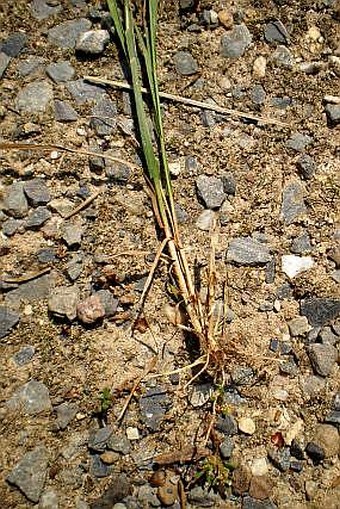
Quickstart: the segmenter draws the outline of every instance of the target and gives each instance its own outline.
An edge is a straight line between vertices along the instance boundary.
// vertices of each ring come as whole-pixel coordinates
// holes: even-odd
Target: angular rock
[[[265,500],[270,498],[272,490],[272,484],[267,476],[253,476],[250,483],[249,494],[250,496],[257,500]]]
[[[35,81],[28,84],[18,93],[15,104],[17,109],[24,113],[41,113],[45,111],[53,98],[53,90],[51,85],[46,81]]]
[[[1,51],[0,52],[0,79],[2,78],[12,58],[5,53]]]
[[[77,404],[73,403],[64,402],[55,408],[57,416],[56,423],[57,427],[61,430],[65,430],[68,425],[74,418],[79,410],[79,408]]]
[[[17,288],[7,293],[5,298],[5,302],[13,305],[17,305],[19,301],[25,301],[32,302],[38,300],[44,299],[48,297],[54,285],[54,279],[51,274],[47,274],[22,284]]]
[[[164,416],[169,409],[171,405],[171,400],[167,393],[167,391],[159,386],[148,390],[145,395],[141,397],[139,404],[143,421],[149,429],[154,432],[158,431],[161,422]]]
[[[247,265],[254,266],[264,264],[270,262],[272,257],[267,246],[257,241],[250,237],[240,237],[234,239],[230,241],[229,247],[227,253],[227,261],[236,263],[242,265]]]
[[[95,477],[100,478],[108,477],[110,475],[111,471],[111,467],[103,462],[101,459],[100,455],[94,454],[91,457],[90,473]]]
[[[304,316],[299,316],[295,318],[294,318],[288,322],[288,326],[292,337],[302,336],[311,330],[311,328],[306,317]]]
[[[0,339],[1,339],[8,335],[11,331],[14,326],[18,323],[20,319],[20,315],[6,306],[0,306]]]
[[[313,327],[322,326],[334,319],[340,316],[340,299],[324,298],[310,298],[302,300],[300,307],[302,316],[306,316],[309,322]]]
[[[33,0],[31,4],[31,13],[33,17],[39,21],[46,19],[51,16],[56,15],[62,10],[62,5],[58,2],[54,2],[56,3],[50,5],[49,0]]]
[[[309,442],[307,445],[305,450],[308,456],[313,460],[314,464],[318,464],[325,459],[325,453],[322,447],[319,445],[312,442]]]
[[[77,39],[75,49],[80,52],[91,55],[98,55],[104,52],[106,46],[110,40],[110,33],[106,30],[91,30],[80,34]]]
[[[0,46],[0,51],[4,53],[10,57],[14,57],[18,56],[26,45],[27,37],[25,33],[21,32],[15,32],[9,36],[5,42]]]
[[[221,444],[219,449],[220,449],[221,458],[229,460],[232,455],[234,448],[234,444],[232,440],[228,437],[227,436]]]
[[[254,498],[250,496],[245,496],[243,499],[242,505],[242,509],[276,509],[279,507],[270,500],[267,500],[261,501]]]
[[[10,399],[6,403],[9,408],[13,410],[22,410],[26,414],[34,416],[51,410],[51,403],[48,388],[43,383],[36,380],[31,380],[14,393]]]
[[[124,435],[120,435],[114,434],[112,433],[106,442],[106,446],[108,449],[120,454],[127,455],[130,451],[131,447],[130,442]]]
[[[211,490],[205,489],[201,486],[197,486],[189,491],[188,496],[188,500],[190,503],[189,507],[193,508],[202,507],[218,507],[220,499],[218,495]],[[176,508],[178,507],[177,502],[170,507]]]
[[[313,142],[313,138],[309,137],[311,136],[304,135],[300,133],[296,133],[292,135],[291,136],[286,143],[286,147],[295,151],[301,152],[302,151],[309,145]]]
[[[310,242],[310,238],[308,234],[309,233],[304,233],[298,237],[294,238],[291,245],[291,251],[295,254],[305,254],[311,251],[312,247]]]
[[[231,436],[236,435],[238,431],[237,424],[234,418],[230,415],[226,415],[223,417],[219,416],[217,419],[216,425],[216,429],[226,435]]]
[[[98,296],[104,309],[106,317],[110,317],[114,315],[116,312],[118,307],[118,303],[119,303],[117,299],[113,297],[112,293],[108,290],[100,290],[94,295]]]
[[[117,108],[115,103],[111,99],[105,95],[97,103],[92,110],[92,117],[90,123],[91,128],[93,128],[98,136],[103,136],[111,134],[116,127]]]
[[[60,122],[73,122],[77,120],[78,119],[78,115],[77,113],[69,103],[65,101],[55,100],[54,103],[54,115],[56,120]]]
[[[202,212],[199,216],[196,221],[196,224],[197,228],[203,231],[210,231],[213,225],[215,220],[216,214],[215,212],[209,209],[203,211]]]
[[[74,77],[75,71],[69,61],[59,61],[61,62],[53,63],[49,64],[46,68],[46,72],[49,77],[56,83],[69,81]]]
[[[184,76],[189,76],[195,74],[198,70],[198,65],[196,61],[189,52],[185,51],[180,51],[175,54],[174,59],[175,68],[178,73]]]
[[[47,471],[49,459],[48,450],[43,446],[39,446],[27,453],[26,453],[19,463],[15,466],[7,478],[7,481],[18,488],[26,497],[29,501],[37,503],[39,500],[43,490],[47,475]]]
[[[67,264],[67,274],[71,281],[75,281],[80,275],[82,271],[82,256],[78,254],[75,254],[72,258]]]
[[[294,58],[291,52],[284,46],[279,45],[275,51],[272,55],[271,59],[272,59],[273,63],[280,67],[282,67],[288,69],[292,69],[294,62]]]
[[[252,41],[252,37],[248,29],[245,24],[235,25],[235,26],[230,32],[222,37],[221,44],[221,56],[229,58],[236,59],[242,56],[250,45]]]
[[[331,327],[324,327],[321,331],[319,336],[322,344],[329,344],[333,346],[335,346],[339,341],[339,337],[332,331]]]
[[[277,21],[272,21],[267,24],[265,28],[264,36],[267,42],[274,43],[285,44],[289,42],[289,35],[284,25],[280,20],[275,20]]]
[[[83,104],[88,101],[95,101],[99,99],[105,93],[105,89],[97,85],[92,84],[88,83],[81,79],[73,81],[66,82],[66,87],[78,105],[79,104]]]
[[[300,173],[304,179],[309,180],[314,176],[316,169],[316,164],[313,158],[307,154],[302,154],[299,158],[296,163]]]
[[[289,448],[284,448],[282,449],[273,449],[268,452],[268,455],[273,465],[282,472],[285,472],[289,470],[290,466],[290,452]]]
[[[32,213],[30,213],[26,222],[26,228],[31,229],[33,229],[42,226],[47,220],[51,218],[52,214],[51,213],[48,209],[47,207],[40,206],[35,209]]]
[[[18,67],[17,68],[20,75],[24,77],[30,75],[37,74],[41,71],[43,70],[43,65],[45,61],[46,60],[42,57],[38,57],[31,55],[33,56],[29,56],[24,60],[18,63]]]
[[[319,425],[312,440],[312,443],[322,448],[324,452],[325,458],[336,457],[339,453],[340,449],[340,436],[338,431],[336,427],[328,424]]]
[[[319,344],[315,343],[309,347],[308,353],[313,368],[316,373],[317,374],[323,377],[329,376],[334,366],[338,359],[338,352],[336,348],[331,345],[327,344]]]
[[[23,226],[25,223],[25,221],[17,219],[14,219],[10,218],[3,223],[2,227],[2,231],[5,235],[9,237],[20,231]]]
[[[78,318],[82,323],[87,324],[92,324],[101,319],[105,317],[105,309],[100,298],[97,294],[95,294],[80,302],[77,307],[77,314]]]
[[[34,346],[29,345],[24,347],[13,356],[13,359],[16,364],[20,367],[30,362],[35,354],[35,350]]]
[[[246,465],[242,465],[236,469],[233,473],[232,486],[233,493],[236,495],[241,495],[249,490],[249,487],[251,479],[251,473],[250,468]]]
[[[91,22],[84,18],[67,21],[54,27],[48,31],[48,41],[53,44],[63,49],[71,49],[75,47],[78,37],[83,33],[87,31],[91,28]]]
[[[72,321],[76,318],[77,314],[77,305],[79,301],[79,291],[78,287],[74,285],[70,287],[64,286],[59,287],[55,289],[48,302],[48,307],[50,312],[58,317],[63,318],[65,317]]]
[[[82,228],[80,224],[72,224],[66,223],[63,228],[62,231],[62,239],[64,240],[68,247],[75,247],[79,245],[80,245],[82,238],[83,232]]]
[[[289,225],[297,221],[306,214],[307,210],[304,200],[304,188],[298,181],[294,181],[289,183],[284,187],[283,194],[282,203],[282,207],[281,211],[283,219],[286,225]]]
[[[132,487],[126,475],[124,474],[119,474],[114,476],[109,485],[101,496],[95,501],[91,505],[91,509],[110,509],[114,507],[114,504],[121,501],[131,493]]]
[[[250,92],[250,96],[253,103],[258,106],[262,105],[265,101],[266,95],[265,89],[260,85],[254,85],[251,90]]]
[[[196,183],[198,195],[203,201],[205,205],[209,209],[215,209],[220,207],[225,199],[225,195],[223,187],[223,182],[221,179],[211,176],[201,175],[197,178]]]
[[[24,184],[21,182],[15,182],[6,189],[6,191],[3,206],[3,210],[8,214],[16,218],[24,217],[27,213],[28,209],[28,203],[26,197],[24,193]]]
[[[282,255],[282,271],[291,279],[297,276],[303,272],[311,269],[314,265],[314,261],[312,257],[308,256],[301,257],[294,255]]]
[[[327,117],[328,122],[331,126],[335,126],[339,124],[340,122],[340,104],[328,104],[325,106],[325,110]]]
[[[37,509],[59,509],[59,498],[56,492],[52,490],[48,490],[41,495],[39,502],[39,508]]]

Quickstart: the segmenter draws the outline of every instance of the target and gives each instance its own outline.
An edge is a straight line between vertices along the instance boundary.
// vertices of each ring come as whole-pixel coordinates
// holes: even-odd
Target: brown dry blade
[[[111,156],[101,153],[90,151],[74,149],[70,147],[66,147],[58,144],[48,144],[26,143],[22,143],[0,142],[0,150],[43,150],[41,151],[50,150],[58,150],[79,155],[88,156],[93,156],[100,157],[129,166],[129,167],[134,169],[135,165],[125,160]]]

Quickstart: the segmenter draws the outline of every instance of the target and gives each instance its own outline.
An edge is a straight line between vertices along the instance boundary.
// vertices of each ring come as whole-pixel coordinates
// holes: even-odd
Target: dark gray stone
[[[5,235],[10,237],[11,236],[20,231],[24,224],[24,220],[14,219],[10,218],[3,223],[2,227],[2,231]]]
[[[308,456],[312,459],[315,464],[318,464],[325,459],[325,452],[323,448],[319,445],[312,442],[309,442],[306,447],[306,452]]]
[[[13,182],[5,191],[5,196],[3,205],[3,209],[7,214],[12,216],[16,218],[20,218],[25,216],[28,211],[28,203],[26,197],[24,193],[24,184],[21,182]]]
[[[94,477],[101,478],[107,477],[111,474],[112,468],[112,467],[107,465],[101,460],[100,455],[94,454],[96,455],[91,455],[91,457],[90,474],[94,476]]]
[[[51,85],[46,81],[35,81],[28,84],[18,93],[15,104],[17,109],[24,113],[41,113],[45,111],[53,98],[53,90]]]
[[[29,345],[24,347],[13,356],[13,359],[16,364],[20,367],[25,365],[29,362],[31,361],[35,354],[35,350],[34,346]]]
[[[48,388],[43,383],[36,380],[31,380],[16,391],[10,399],[6,403],[9,408],[13,410],[23,410],[25,414],[31,415],[33,416],[51,410],[51,403]]]
[[[121,454],[126,455],[130,452],[131,444],[130,446],[130,441],[123,435],[119,435],[112,433],[106,443],[106,445],[107,449],[108,449]]]
[[[220,500],[219,496],[212,491],[203,489],[201,486],[197,486],[189,491],[188,496],[188,500],[193,507],[218,507],[218,503]]]
[[[47,475],[47,471],[49,459],[48,450],[43,446],[39,446],[27,453],[26,453],[19,463],[17,463],[7,478],[7,481],[18,488],[26,497],[29,501],[37,503],[39,500],[43,490]]]
[[[107,159],[104,164],[105,164],[105,173],[108,179],[113,182],[119,184],[126,184],[131,176],[131,168],[127,165],[116,163]],[[102,159],[101,157],[97,159]]]
[[[232,416],[227,414],[223,418],[222,416],[218,416],[216,423],[216,429],[226,435],[231,436],[236,435],[238,432],[238,428],[237,424],[235,420]]]
[[[21,62],[19,62],[17,67],[18,69],[19,74],[24,77],[42,71],[44,62],[45,62],[44,58],[31,55]]]
[[[247,495],[243,498],[242,505],[242,509],[277,509],[278,506],[270,500],[267,500],[261,501]]]
[[[221,44],[221,56],[229,58],[236,59],[242,56],[250,45],[252,41],[252,37],[248,29],[245,24],[241,24],[235,26],[232,30],[222,37]]]
[[[51,213],[48,209],[47,207],[40,206],[30,213],[26,222],[26,228],[31,229],[33,229],[42,226],[47,220],[51,218],[52,214]]]
[[[326,324],[330,321],[340,316],[340,299],[324,298],[309,298],[302,301],[300,307],[302,315],[307,317],[310,324],[314,327],[318,326],[322,326]]]
[[[69,61],[60,61],[62,62],[53,63],[49,64],[46,68],[46,72],[49,77],[56,83],[69,81],[74,77],[75,71]]]
[[[118,301],[117,299],[113,297],[112,293],[108,290],[99,290],[96,294],[99,298],[105,310],[105,317],[109,317],[113,316],[116,312],[118,307]]]
[[[205,127],[213,128],[216,123],[215,117],[215,113],[211,111],[207,110],[203,110],[201,113],[201,117],[202,125]]]
[[[56,258],[56,250],[52,248],[41,248],[36,254],[37,259],[40,263],[47,264],[52,264],[55,262]]]
[[[91,28],[91,22],[84,18],[79,18],[81,19],[70,20],[56,26],[49,30],[48,31],[48,41],[53,44],[63,49],[71,49],[75,47],[79,35],[87,31]]]
[[[315,343],[310,346],[308,350],[309,357],[313,368],[316,373],[317,374],[323,377],[329,376],[332,370],[338,359],[338,352],[336,348],[329,344],[321,344]]]
[[[73,122],[77,120],[78,119],[78,115],[77,113],[69,103],[64,101],[59,100],[55,100],[54,103],[54,115],[56,120],[60,122]]]
[[[180,205],[176,203],[174,207],[175,209],[176,217],[179,224],[183,224],[187,222],[189,218],[189,215]]]
[[[72,258],[67,264],[66,268],[68,277],[69,277],[71,281],[75,281],[80,275],[82,271],[82,256],[78,254],[75,254]]]
[[[333,126],[338,125],[340,122],[340,104],[327,104],[325,107],[325,111],[327,116],[328,122]]]
[[[295,458],[299,460],[303,460],[305,457],[303,448],[299,442],[295,439],[294,438],[290,447],[290,454]]]
[[[166,390],[161,387],[154,387],[156,388],[149,389],[146,393],[140,400],[139,404],[143,421],[149,429],[153,432],[158,431],[161,422],[164,416],[171,406],[171,400],[168,395]]]
[[[185,162],[185,169],[191,174],[196,172],[198,168],[198,163],[196,157],[192,156],[187,156]]]
[[[27,282],[22,284],[17,288],[11,291],[6,294],[5,301],[10,304],[16,305],[20,301],[26,301],[30,302],[47,298],[49,296],[50,292],[54,285],[54,279],[49,273],[40,277]]]
[[[340,392],[338,392],[335,396],[333,403],[333,409],[337,411],[340,411]]]
[[[80,52],[85,54],[94,55],[99,55],[104,52],[105,48],[110,40],[110,33],[106,30],[91,30],[80,34],[77,39],[75,49]]]
[[[69,423],[73,420],[77,413],[78,413],[79,409],[78,405],[76,403],[72,403],[64,402],[56,407],[55,410],[57,415],[56,424],[59,429],[62,430],[66,429]]]
[[[262,105],[265,101],[266,97],[266,93],[263,87],[262,86],[257,84],[252,87],[250,94],[251,99],[254,104],[258,106]]]
[[[41,21],[49,17],[58,14],[62,9],[61,3],[57,2],[51,6],[48,0],[33,0],[31,6],[31,13],[33,17],[39,21]]]
[[[292,105],[292,101],[293,102],[291,98],[287,96],[281,97],[277,97],[277,96],[272,98],[271,103],[273,106],[279,109],[285,109]]]
[[[35,178],[24,183],[24,190],[30,204],[35,207],[40,205],[44,205],[48,203],[51,199],[49,190],[44,180],[39,178]]]
[[[77,307],[79,300],[79,288],[75,285],[70,287],[64,286],[59,287],[55,289],[53,293],[49,299],[48,304],[49,311],[56,316],[60,318],[66,318],[71,321],[75,319],[77,315]]]
[[[340,426],[340,410],[334,410],[330,412],[325,419],[325,422],[336,426]]]
[[[91,509],[112,509],[115,503],[119,502],[126,498],[131,493],[132,489],[130,482],[125,474],[119,474],[114,476],[109,485],[101,496],[95,501],[91,505]]]
[[[268,452],[268,456],[270,459],[273,465],[282,472],[285,472],[289,470],[290,466],[290,451],[287,447],[282,449],[273,449]]]
[[[18,56],[26,45],[27,37],[25,33],[21,32],[15,32],[9,36],[5,42],[0,46],[0,51],[4,53],[10,57],[14,57]]]
[[[313,142],[313,138],[307,135],[304,135],[300,133],[295,133],[288,139],[286,143],[286,147],[295,151],[301,152],[302,151],[309,145]]]
[[[92,84],[88,83],[81,79],[72,81],[66,83],[66,87],[78,105],[79,104],[83,104],[88,101],[96,101],[100,99],[105,92],[105,88]]]
[[[95,430],[90,433],[88,444],[89,449],[90,449],[96,452],[104,452],[106,448],[107,443],[113,432],[113,428],[109,426],[105,426],[105,427]]]
[[[232,380],[234,384],[239,385],[247,385],[251,384],[254,380],[254,373],[252,368],[251,367],[243,366],[239,365],[232,369],[231,373],[230,374]]]
[[[280,372],[283,374],[291,376],[296,376],[298,369],[298,368],[294,359],[294,356],[290,356],[288,360],[281,361],[279,365]]]
[[[272,21],[267,24],[264,32],[264,36],[267,42],[272,43],[286,44],[289,43],[289,35],[284,25],[280,20],[275,20],[277,21]]]
[[[227,172],[222,175],[223,189],[225,194],[233,196],[236,194],[236,180],[234,176],[231,172]]]
[[[302,154],[297,161],[297,166],[301,175],[304,179],[309,180],[314,176],[316,170],[316,166],[315,162],[312,157],[311,157],[307,154]]]
[[[105,95],[97,103],[92,110],[92,117],[90,123],[91,128],[93,128],[98,136],[103,136],[111,134],[116,127],[117,108],[114,102],[110,98]]]
[[[310,241],[310,236],[306,232],[299,236],[294,239],[293,240],[291,246],[291,252],[295,254],[306,254],[311,252],[312,247]]]
[[[20,315],[11,309],[5,306],[0,306],[0,339],[4,338],[6,336],[10,333],[12,328],[18,323],[20,319]]]
[[[226,196],[224,192],[223,183],[221,179],[211,176],[201,175],[197,178],[196,183],[198,195],[203,201],[205,205],[208,209],[215,209],[220,207],[224,201]]]
[[[272,59],[273,63],[280,67],[282,67],[288,69],[292,69],[294,62],[294,58],[291,52],[284,46],[279,45],[281,46],[278,46],[274,53],[273,52]]]
[[[304,200],[304,189],[302,185],[298,182],[291,182],[285,186],[283,191],[282,206],[281,212],[285,223],[289,225],[297,221],[306,214],[307,210]]]
[[[226,437],[220,446],[220,452],[223,459],[227,459],[228,461],[231,457],[234,449],[234,444],[232,440],[228,437]]]
[[[10,62],[11,58],[10,56],[9,56],[5,53],[1,51],[0,52],[0,79],[2,78]]]
[[[269,262],[272,258],[270,254],[269,249],[266,245],[257,241],[250,237],[240,237],[231,240],[229,246],[227,253],[227,261],[236,263],[242,265],[247,265],[254,266],[264,264]]]
[[[180,74],[184,76],[189,76],[195,74],[198,70],[198,65],[196,61],[189,52],[185,51],[180,51],[175,54],[174,59],[174,63],[176,71]]]

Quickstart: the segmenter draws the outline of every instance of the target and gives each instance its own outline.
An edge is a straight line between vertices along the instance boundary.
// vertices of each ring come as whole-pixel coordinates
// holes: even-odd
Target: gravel
[[[174,63],[176,71],[180,74],[184,76],[190,76],[196,74],[198,70],[198,65],[196,61],[190,53],[186,51],[178,51],[174,56]]]
[[[33,416],[37,415],[43,412],[49,412],[51,409],[51,403],[48,388],[43,383],[36,380],[31,380],[16,391],[11,398],[7,402],[8,409],[20,411],[21,410],[27,414]]]
[[[55,100],[54,103],[54,115],[56,120],[60,122],[73,122],[77,120],[78,119],[78,115],[76,111],[74,109],[69,103],[65,101]]]
[[[21,182],[15,182],[7,188],[5,192],[5,196],[3,204],[3,210],[8,214],[16,218],[20,218],[25,216],[28,211],[28,203],[24,191],[24,184]]]
[[[30,362],[33,358],[36,352],[35,346],[29,345],[20,349],[13,357],[13,359],[16,364],[16,365],[20,367],[25,365]]]
[[[307,209],[304,200],[304,194],[305,192],[302,184],[297,181],[293,181],[285,185],[283,192],[282,203],[282,207],[281,211],[283,219],[286,225],[289,225],[296,222],[306,215]]]
[[[325,111],[329,122],[332,126],[337,126],[340,122],[340,104],[327,104],[325,107]]]
[[[77,39],[75,49],[80,52],[90,55],[99,55],[104,52],[106,46],[110,40],[110,33],[106,30],[91,30],[80,34]]]
[[[208,209],[201,212],[196,221],[196,224],[197,228],[203,231],[210,231],[214,223],[214,222],[216,215],[214,211]]]
[[[16,107],[20,112],[25,113],[42,113],[46,111],[49,105],[53,98],[53,91],[52,87],[49,82],[45,81],[35,81],[25,86],[18,94],[15,103]]]
[[[46,73],[55,83],[66,82],[72,79],[75,73],[75,71],[69,61],[59,61],[61,62],[53,63],[49,64],[46,68]]]
[[[340,299],[326,298],[308,298],[301,301],[301,314],[307,317],[310,324],[314,327],[318,326],[322,326],[326,324],[330,321],[340,316]]]
[[[241,237],[239,238],[235,238],[230,241],[226,259],[230,262],[233,262],[240,265],[248,265],[252,266],[261,265],[267,263],[271,261],[271,257],[269,249],[266,245],[256,241],[250,237]]]
[[[71,49],[76,46],[76,42],[79,36],[83,33],[87,31],[91,28],[91,22],[84,18],[67,21],[56,26],[48,30],[48,42],[60,48],[65,49]]]
[[[21,32],[16,32],[12,34],[1,44],[0,51],[10,57],[17,57],[22,51],[26,45],[27,37],[25,33]]]
[[[264,36],[267,42],[277,44],[275,43],[281,44],[285,44],[289,43],[289,35],[286,28],[280,20],[276,20],[269,23],[265,26]]]
[[[96,101],[100,99],[103,94],[105,94],[105,89],[99,86],[88,83],[81,79],[74,81],[70,81],[66,83],[66,87],[77,104],[83,104],[89,101]]]
[[[8,335],[11,331],[18,323],[20,319],[20,314],[5,306],[0,306],[0,339],[1,339]]]
[[[309,180],[313,178],[315,174],[316,168],[316,164],[313,158],[307,154],[302,154],[298,159],[296,164],[301,175],[304,179]]]
[[[47,472],[49,457],[47,449],[43,446],[38,446],[31,451],[25,454],[21,460],[15,466],[7,478],[8,482],[20,489],[29,501],[37,503],[39,500],[43,490],[47,476]]]
[[[79,288],[75,285],[70,287],[66,286],[62,286],[55,289],[53,293],[50,297],[48,303],[48,308],[51,313],[57,317],[66,318],[71,321],[75,319],[77,315],[77,305],[79,301]]]
[[[105,96],[99,100],[92,110],[92,117],[90,123],[90,125],[95,131],[98,136],[104,136],[108,135],[112,133],[116,127],[117,108],[115,103],[110,99]]]
[[[241,57],[252,43],[252,37],[248,29],[243,23],[239,25],[235,25],[233,29],[226,35],[222,36],[221,43],[221,55],[226,58],[237,59]]]
[[[205,204],[206,208],[211,209],[218,209],[222,204],[226,196],[224,192],[224,188],[222,180],[218,178],[205,175],[201,175],[196,179],[197,192],[199,197]]]
[[[309,347],[308,353],[311,363],[315,373],[321,376],[325,377],[329,376],[338,359],[339,354],[336,348],[329,344],[314,344]]]
[[[0,79],[2,78],[12,58],[5,53],[1,51],[0,52]]]

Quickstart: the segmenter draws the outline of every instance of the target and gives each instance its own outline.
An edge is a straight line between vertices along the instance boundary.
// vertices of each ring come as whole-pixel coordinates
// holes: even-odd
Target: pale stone
[[[310,269],[314,266],[314,262],[313,258],[309,256],[301,257],[294,255],[282,255],[282,271],[291,279],[292,279],[301,273]]]

